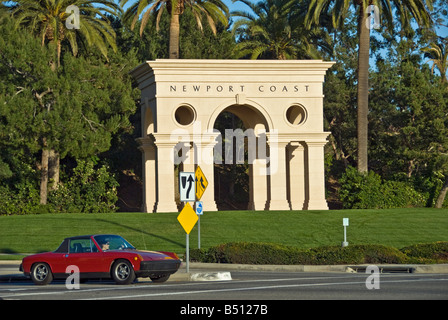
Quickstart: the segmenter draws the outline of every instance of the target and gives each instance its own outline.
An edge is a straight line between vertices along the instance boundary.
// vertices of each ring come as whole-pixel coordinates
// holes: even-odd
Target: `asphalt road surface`
[[[233,280],[223,281],[202,281],[198,282],[176,281],[161,284],[153,283],[148,279],[142,279],[138,282],[128,286],[120,286],[111,281],[91,281],[80,284],[79,289],[67,289],[65,281],[55,281],[51,284],[46,286],[37,286],[27,281],[22,281],[15,283],[0,283],[0,299],[5,300],[140,300],[178,300],[177,307],[199,305],[198,301],[204,300],[223,301],[222,306],[227,301],[238,301],[233,311],[242,313],[246,312],[239,304],[256,305],[257,301],[290,300],[448,300],[448,274],[386,273],[374,278],[369,274],[361,273],[314,273],[239,271],[231,273]],[[191,309],[177,311],[194,312],[198,311]],[[223,306],[221,312],[226,312]],[[258,307],[258,313],[263,311]]]

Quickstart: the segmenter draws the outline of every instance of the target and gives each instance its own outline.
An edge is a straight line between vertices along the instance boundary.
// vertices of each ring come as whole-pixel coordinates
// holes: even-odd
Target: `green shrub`
[[[444,263],[448,262],[448,242],[434,242],[436,243],[418,244],[406,247],[399,250],[407,256],[415,263]]]
[[[78,161],[78,165],[74,170],[67,182],[60,184],[58,188],[49,193],[48,202],[53,206],[53,210],[57,212],[81,212],[92,213],[111,212],[116,211],[117,208],[115,204],[118,200],[117,193],[117,189],[118,183],[106,164],[97,167],[92,159],[87,161]]]
[[[53,212],[86,212],[91,213],[112,212],[117,210],[116,203],[118,199],[117,194],[117,189],[118,183],[106,164],[100,165],[96,165],[94,160],[87,160],[85,161],[79,161],[77,166],[66,181],[61,182],[56,190],[49,190],[47,205],[40,205],[40,193],[39,186],[29,178],[29,180],[21,179],[17,182],[8,186],[4,185],[0,185],[0,215],[27,214],[35,214]]]
[[[221,263],[257,264],[289,264],[294,257],[295,253],[299,252],[298,249],[277,244],[265,243],[260,243],[241,242],[237,243],[228,243],[219,245],[206,250],[195,249],[190,251],[190,258],[195,261]]]
[[[40,192],[35,186],[30,183],[26,182],[22,182],[13,186],[0,186],[0,215],[27,214],[41,213],[40,212],[43,206],[40,205]]]
[[[371,171],[365,174],[358,172],[354,167],[349,167],[340,179],[341,187],[339,195],[345,209],[380,209],[393,208],[422,207],[426,205],[426,197],[422,194],[418,192],[410,185],[404,182],[398,181],[383,181],[379,175]]]
[[[204,249],[194,249],[190,251],[190,260],[195,261],[217,263],[259,264],[295,264],[308,262],[309,258],[307,253],[296,248],[272,243],[260,243],[239,242],[235,243],[228,243],[219,245],[206,250]]]

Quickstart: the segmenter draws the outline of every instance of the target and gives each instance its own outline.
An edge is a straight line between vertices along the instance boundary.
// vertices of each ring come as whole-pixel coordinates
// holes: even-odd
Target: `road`
[[[178,300],[178,309],[189,304],[201,305],[199,301],[212,300],[223,306],[226,301],[241,301],[245,304],[276,300],[280,301],[289,300],[417,300],[448,300],[448,274],[384,273],[373,279],[377,288],[369,289],[366,283],[370,274],[360,273],[327,273],[244,271],[232,271],[232,280],[224,281],[203,281],[199,282],[179,281],[168,282],[163,284],[157,284],[145,279],[129,286],[119,286],[110,281],[91,281],[81,284],[79,289],[67,289],[64,281],[54,282],[47,286],[36,286],[26,280],[15,283],[0,283],[0,299],[29,300],[170,300]]]

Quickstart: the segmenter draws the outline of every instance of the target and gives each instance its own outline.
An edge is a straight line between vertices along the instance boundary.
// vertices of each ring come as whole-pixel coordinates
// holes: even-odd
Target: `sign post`
[[[344,241],[342,243],[342,247],[344,247],[348,246],[348,243],[346,237],[346,227],[349,226],[349,218],[343,218],[344,235]]]
[[[196,223],[198,219],[198,217],[195,212],[192,208],[188,201],[180,213],[177,218],[179,222],[184,229],[186,233],[186,263],[187,273],[189,273],[189,234]]]
[[[203,206],[201,201],[198,200],[200,200],[208,185],[208,182],[205,176],[200,167],[198,165],[195,174],[195,181],[196,197],[197,201],[195,206],[196,208],[196,213],[198,216],[198,248],[200,249],[201,245],[200,224],[200,217],[203,213]]]
[[[200,220],[201,216],[203,213],[203,205],[202,201],[196,201],[195,206],[195,210],[198,217],[198,246],[199,250],[201,246],[200,233]]]
[[[195,172],[179,172],[179,189],[180,201],[186,203],[177,218],[179,222],[186,232],[186,269],[189,274],[189,234],[195,225],[199,220],[198,229],[198,247],[200,250],[200,217],[203,213],[203,205],[202,201],[199,201],[208,185],[208,182],[199,166],[198,166]],[[194,211],[189,202],[195,202],[195,209]]]

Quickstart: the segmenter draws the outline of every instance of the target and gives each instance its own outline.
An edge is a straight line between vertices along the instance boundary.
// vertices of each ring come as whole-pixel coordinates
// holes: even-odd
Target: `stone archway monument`
[[[176,178],[173,167],[180,164],[182,171],[194,172],[198,164],[209,181],[208,187],[202,198],[205,211],[217,211],[214,196],[214,163],[226,163],[229,154],[221,152],[223,144],[231,144],[225,151],[241,150],[241,143],[247,145],[247,159],[241,159],[241,151],[235,161],[248,161],[250,190],[249,209],[256,210],[323,210],[328,208],[325,196],[324,161],[324,149],[329,133],[323,131],[323,88],[324,76],[333,63],[316,60],[157,60],[145,62],[130,73],[138,80],[141,95],[142,136],[138,140],[143,156],[143,212],[173,212],[178,211],[175,195]],[[235,113],[243,122],[247,130],[226,130],[225,137],[214,129],[215,120],[224,111]]]

